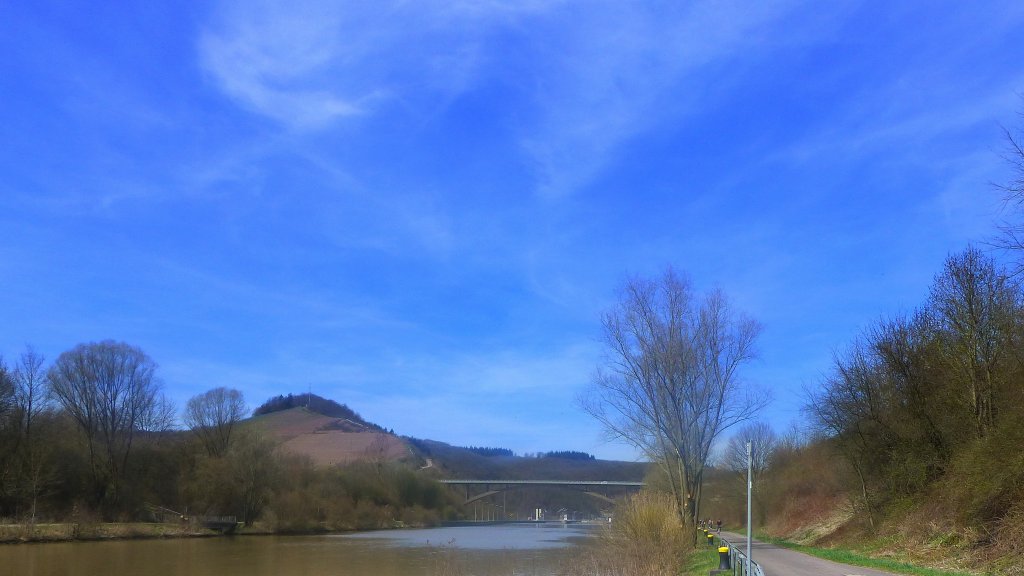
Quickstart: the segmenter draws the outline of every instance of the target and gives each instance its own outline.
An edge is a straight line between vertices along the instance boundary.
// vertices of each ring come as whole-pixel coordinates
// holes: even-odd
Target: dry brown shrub
[[[315,531],[323,528],[322,517],[320,503],[309,491],[290,490],[277,495],[265,515],[267,519],[272,519],[271,524],[276,532],[306,532]]]
[[[999,573],[1016,576],[1024,574],[1024,499],[1016,502],[997,523],[995,543],[987,550],[988,554],[987,561],[999,568]]]
[[[685,553],[692,546],[687,542],[675,512],[672,498],[664,494],[652,492],[642,492],[628,498],[616,508],[614,520],[601,534],[594,545],[583,547],[565,568],[564,573],[568,576],[674,576],[680,573]]]
[[[810,543],[846,525],[851,518],[852,506],[845,486],[848,482],[849,471],[845,463],[824,444],[811,444],[800,450],[789,450],[783,458],[778,458],[769,473],[767,492],[764,496],[767,506],[768,525],[762,528],[769,533]]]

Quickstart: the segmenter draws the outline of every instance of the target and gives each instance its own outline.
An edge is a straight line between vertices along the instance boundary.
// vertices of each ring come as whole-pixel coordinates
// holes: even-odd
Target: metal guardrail
[[[721,543],[729,548],[730,563],[732,570],[734,576],[765,576],[763,570],[757,562],[752,560],[750,562],[750,570],[749,575],[746,570],[747,566],[747,556],[742,550],[724,538],[720,538]]]

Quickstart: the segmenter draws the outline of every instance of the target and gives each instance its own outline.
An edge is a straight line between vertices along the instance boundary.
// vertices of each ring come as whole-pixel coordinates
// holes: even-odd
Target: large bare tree
[[[224,454],[230,445],[232,432],[236,424],[244,417],[246,412],[243,394],[238,390],[219,387],[193,397],[187,403],[183,418],[184,422],[200,440],[210,456],[218,457]]]
[[[761,329],[757,322],[735,311],[719,289],[702,296],[695,295],[688,282],[669,268],[657,279],[634,278],[625,283],[617,305],[602,318],[606,360],[597,373],[589,392],[580,398],[582,407],[602,423],[610,435],[627,441],[643,451],[646,456],[659,465],[667,479],[681,524],[693,527],[699,517],[703,475],[714,442],[727,428],[751,418],[767,402],[767,395],[743,384],[738,370],[754,357],[754,342]]]
[[[117,501],[122,477],[128,464],[133,443],[139,431],[163,427],[168,420],[169,404],[161,394],[161,385],[155,377],[156,363],[139,348],[128,344],[108,340],[96,343],[81,344],[61,354],[48,373],[50,388],[55,399],[75,421],[86,437],[93,473],[101,499],[105,496]]]

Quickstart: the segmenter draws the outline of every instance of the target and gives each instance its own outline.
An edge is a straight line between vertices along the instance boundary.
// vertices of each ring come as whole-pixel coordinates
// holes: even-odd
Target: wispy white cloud
[[[531,109],[520,111],[519,144],[535,166],[539,194],[549,198],[567,195],[593,179],[625,140],[675,118],[708,89],[693,73],[709,65],[720,64],[770,46],[759,32],[790,13],[793,1],[753,5],[737,2],[681,6],[600,2],[583,5],[565,2],[519,3],[493,1],[340,3],[311,1],[296,3],[267,0],[259,3],[229,4],[203,35],[199,47],[203,66],[230,98],[293,129],[326,128],[341,118],[369,114],[392,102],[419,115],[495,77],[525,95]]]
[[[297,6],[271,2],[257,2],[227,7],[221,25],[207,31],[201,38],[200,53],[202,63],[226,93],[256,111],[297,127],[313,126],[358,113],[360,101],[370,97],[372,93],[350,92],[344,96],[332,93],[318,76],[326,74],[339,49],[336,25],[341,15],[339,4],[325,3]]]
[[[578,14],[566,7],[563,23],[565,38],[548,46],[541,60],[548,63],[537,94],[540,120],[522,140],[539,165],[540,194],[551,198],[569,194],[588,182],[603,168],[620,144],[641,132],[678,120],[711,88],[696,73],[704,67],[726,63],[742,54],[748,57],[768,48],[759,31],[782,18],[791,8],[792,2],[752,4],[739,2],[683,5],[668,9],[641,4],[613,2],[594,5]]]
[[[471,81],[478,62],[481,36],[488,27],[516,13],[535,9],[529,5],[498,2],[387,1],[342,3],[316,0],[294,1],[265,0],[261,2],[228,2],[216,22],[205,30],[199,45],[202,64],[226,93],[253,110],[294,129],[314,129],[328,127],[340,118],[368,113],[385,101],[406,105],[424,97],[431,99],[461,92]]]
[[[789,147],[781,147],[769,157],[800,162],[816,162],[824,158],[854,158],[876,154],[892,147],[909,148],[916,153],[906,155],[906,159],[925,158],[924,149],[934,147],[938,140],[954,137],[969,130],[986,129],[997,135],[999,119],[1011,117],[1013,111],[1019,104],[1015,89],[1024,84],[1024,77],[1008,78],[997,84],[941,95],[933,93],[927,100],[920,97],[921,89],[929,83],[920,79],[912,81],[902,78],[862,93],[848,101],[848,105],[836,110],[827,123],[818,127],[816,132]]]

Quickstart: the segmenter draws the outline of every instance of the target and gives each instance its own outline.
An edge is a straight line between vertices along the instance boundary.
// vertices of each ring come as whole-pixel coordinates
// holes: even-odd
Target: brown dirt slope
[[[358,423],[345,419],[322,415],[302,407],[297,407],[251,418],[250,424],[281,441],[283,449],[310,457],[315,464],[322,466],[341,464],[362,460],[397,460],[408,456],[410,452],[404,441],[394,435],[372,430]]]

